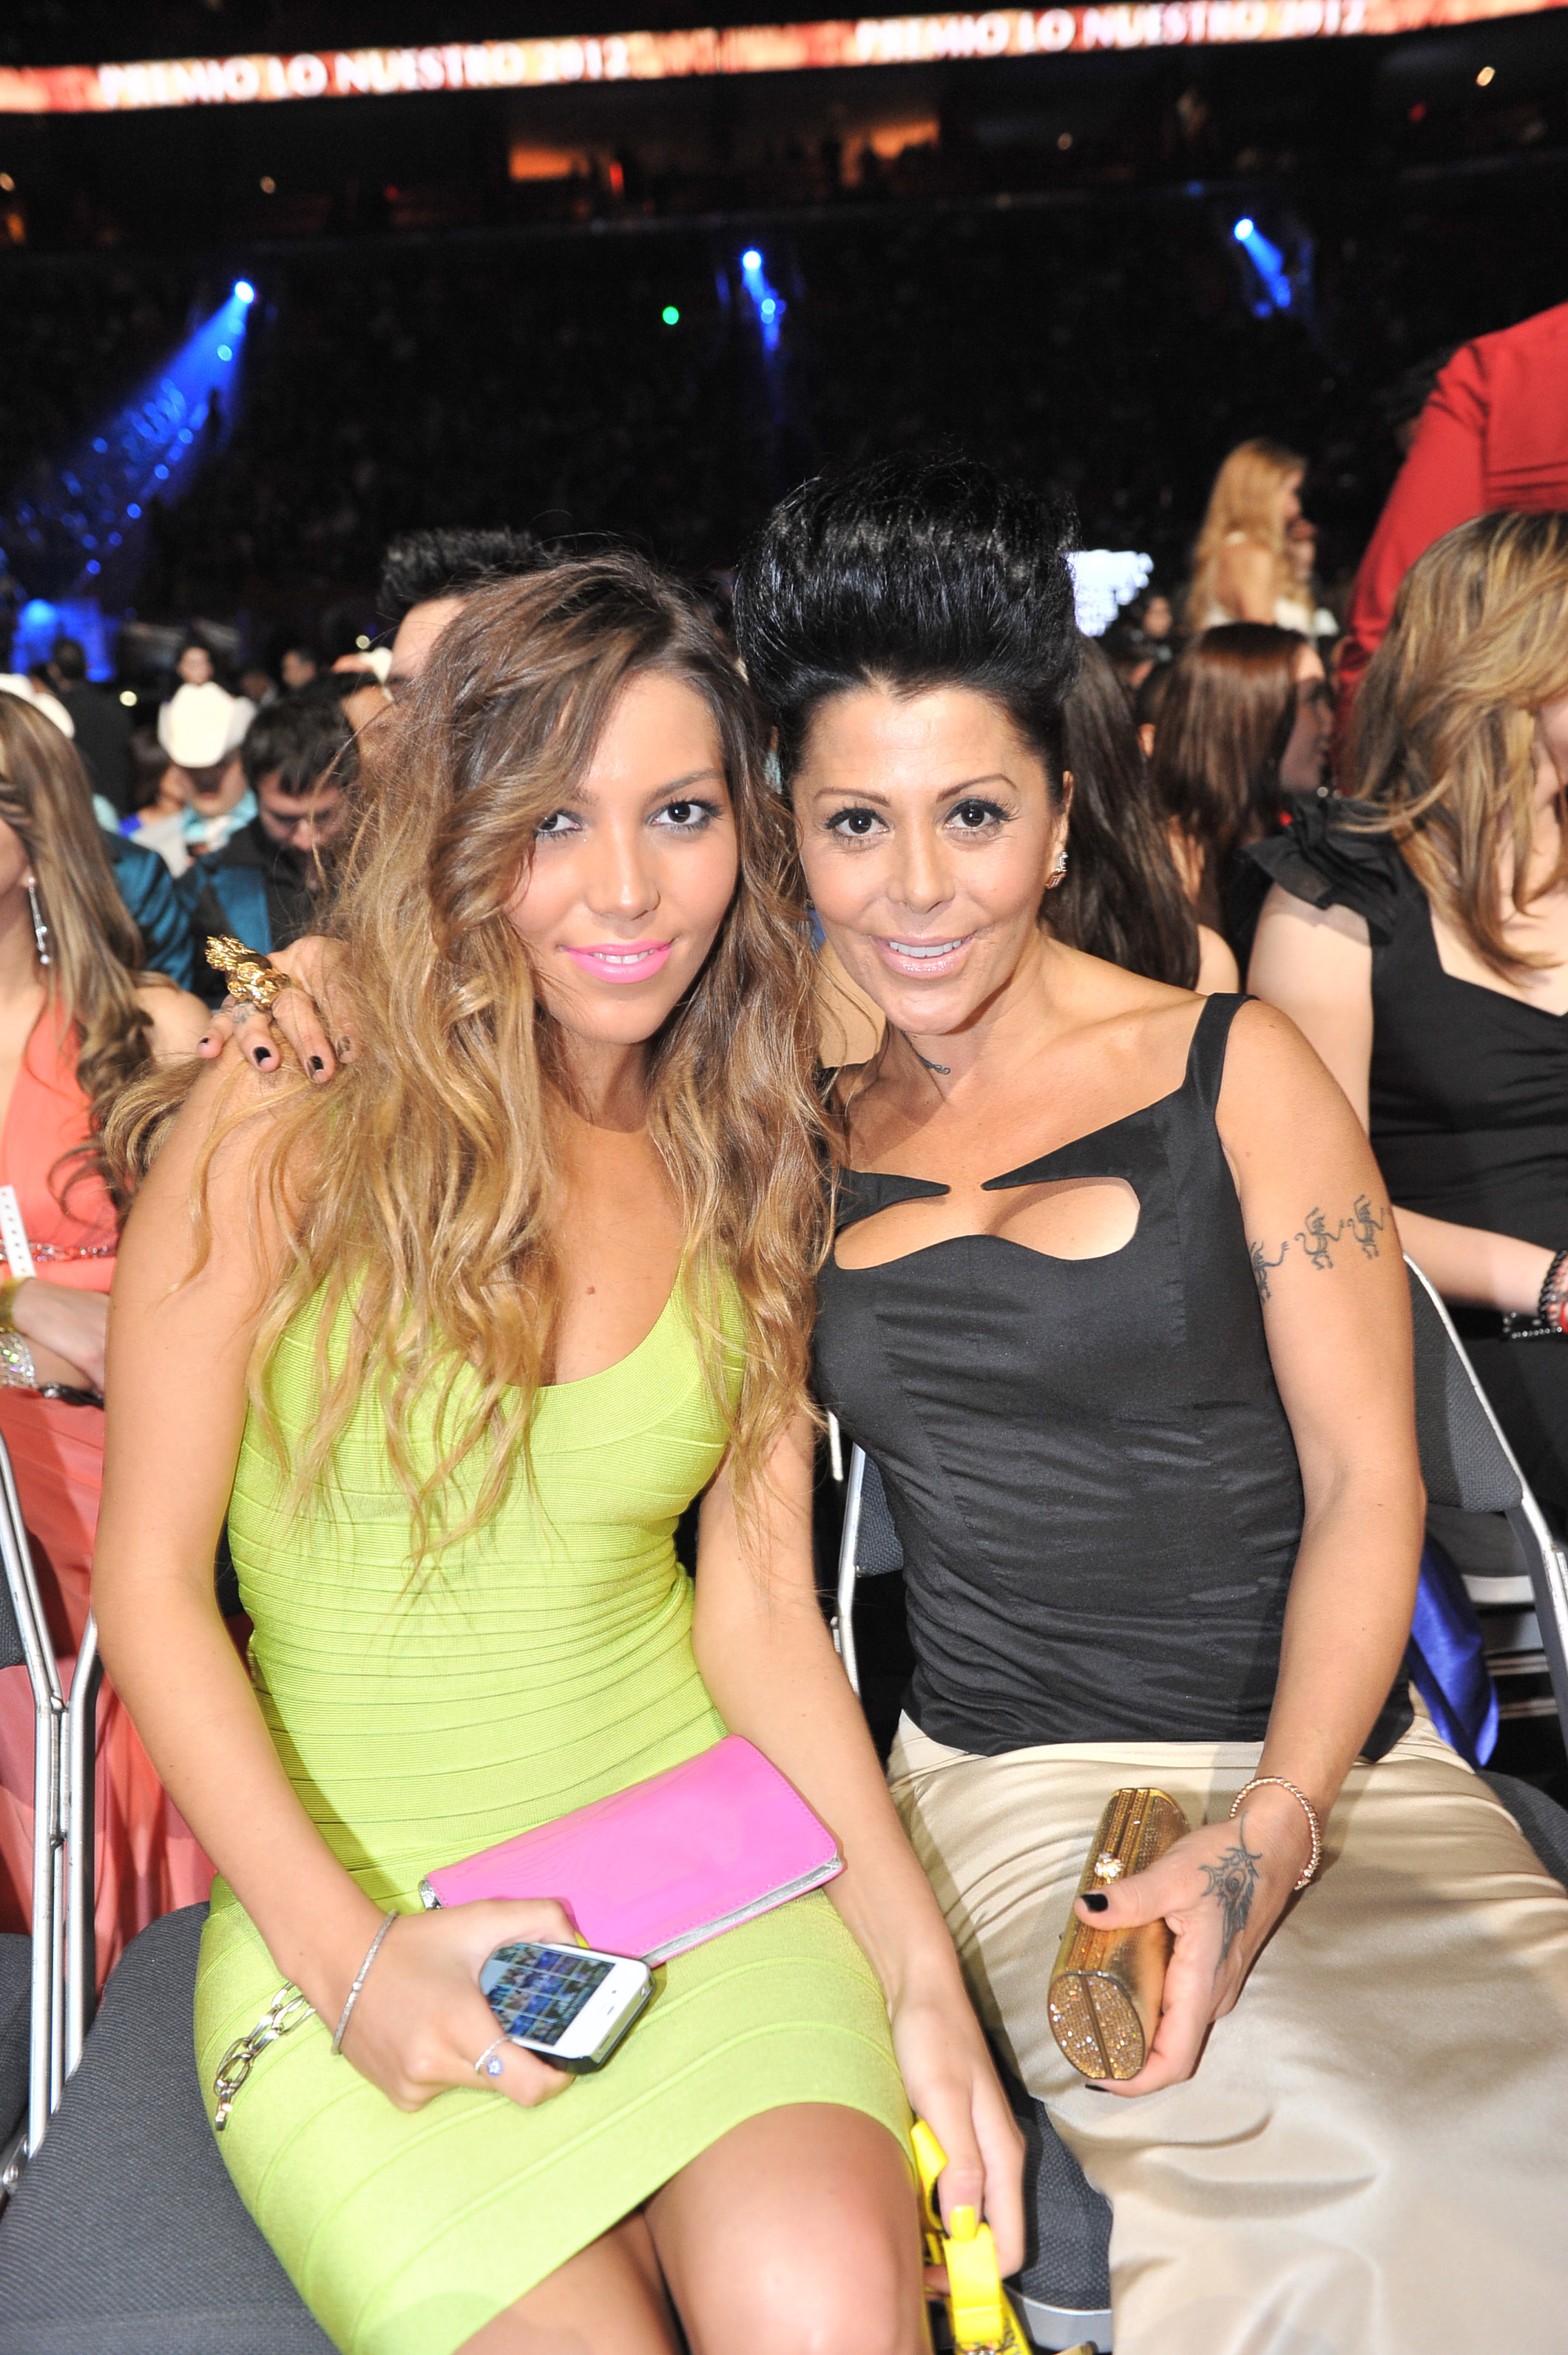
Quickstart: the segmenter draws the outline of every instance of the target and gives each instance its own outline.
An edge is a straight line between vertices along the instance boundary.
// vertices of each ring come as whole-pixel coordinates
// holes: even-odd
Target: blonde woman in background
[[[1297,804],[1290,830],[1250,851],[1271,879],[1249,972],[1252,989],[1290,1014],[1336,1075],[1368,1129],[1390,1190],[1403,1245],[1453,1305],[1460,1333],[1539,1497],[1568,1527],[1568,1337],[1561,1329],[1568,1294],[1568,515],[1497,512],[1466,524],[1435,543],[1412,569],[1358,697],[1351,764],[1362,801]]]
[[[86,775],[72,745],[37,709],[0,693],[0,1183],[13,1188],[37,1273],[25,1281],[7,1264],[0,1292],[0,1430],[10,1453],[55,1644],[69,1662],[86,1621],[103,1458],[102,1385],[109,1286],[115,1264],[121,1209],[98,1148],[105,1117],[125,1086],[159,1054],[189,1054],[207,1021],[200,1001],[143,967],[143,944],[116,890]],[[125,1941],[163,1911],[206,1896],[211,1868],[166,1799],[123,1709],[106,1692],[98,1717],[97,1965],[106,1974]],[[0,1671],[0,1927],[24,1926],[30,1895],[33,1710],[24,1669]]]
[[[1302,515],[1300,493],[1307,461],[1275,441],[1259,438],[1243,443],[1230,453],[1218,471],[1195,548],[1193,574],[1187,596],[1186,621],[1190,633],[1240,621],[1272,623],[1311,636],[1315,626],[1314,608],[1290,552],[1289,529]]]

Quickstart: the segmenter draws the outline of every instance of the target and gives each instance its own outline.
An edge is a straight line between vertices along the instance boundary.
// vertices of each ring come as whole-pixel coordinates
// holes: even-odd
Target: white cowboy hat
[[[232,697],[214,681],[201,685],[183,684],[158,713],[157,738],[176,765],[187,770],[212,768],[219,764],[241,741],[256,709],[247,698]]]

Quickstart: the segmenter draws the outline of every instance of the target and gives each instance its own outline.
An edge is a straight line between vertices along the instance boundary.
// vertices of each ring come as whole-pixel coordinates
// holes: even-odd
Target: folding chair
[[[61,2084],[62,2058],[58,1996],[63,1909],[61,1839],[63,1831],[62,1753],[63,1698],[8,1455],[0,1442],[0,1668],[26,1668],[34,1710],[34,1816],[30,1936],[0,1936],[0,2203],[16,2189],[24,2167],[41,2147]]]
[[[1428,1500],[1427,1530],[1459,1572],[1482,1624],[1488,1660],[1503,1720],[1556,1713],[1568,1736],[1568,1561],[1523,1476],[1443,1302],[1418,1265],[1406,1259],[1414,1331],[1417,1434]],[[1520,1347],[1555,1347],[1561,1344],[1523,1342]]]
[[[1003,2068],[1003,2078],[1026,2142],[1025,2189],[1028,2243],[1025,2266],[1009,2287],[1021,2320],[1037,2348],[1056,2351],[1087,2343],[1104,2354],[1112,2348],[1108,2249],[1111,2217],[1109,2203],[1089,2185],[1072,2154],[1056,2135],[1045,2108]],[[903,1556],[879,1470],[860,1447],[854,1446],[848,1465],[833,1636],[852,1687],[860,1692],[859,1668],[854,1635],[854,1605],[859,1580],[902,1571]],[[836,1423],[829,1433],[837,1474],[842,1465],[841,1444]]]

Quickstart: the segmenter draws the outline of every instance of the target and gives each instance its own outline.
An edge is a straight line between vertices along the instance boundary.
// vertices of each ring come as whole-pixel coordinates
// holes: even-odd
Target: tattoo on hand
[[[1391,1216],[1386,1207],[1375,1211],[1364,1192],[1356,1198],[1349,1216],[1330,1228],[1322,1209],[1317,1205],[1305,1214],[1303,1227],[1294,1237],[1312,1267],[1319,1272],[1330,1272],[1335,1265],[1334,1246],[1348,1239],[1355,1242],[1365,1259],[1381,1257],[1381,1238]],[[1252,1268],[1261,1298],[1265,1301],[1272,1297],[1269,1273],[1283,1263],[1291,1246],[1291,1238],[1283,1238],[1276,1254],[1270,1258],[1261,1239],[1249,1245]]]
[[[1225,1961],[1235,1940],[1245,1928],[1255,1891],[1262,1853],[1249,1850],[1243,1832],[1238,1832],[1236,1844],[1223,1852],[1217,1864],[1203,1867],[1210,1893],[1221,1906],[1224,1925],[1221,1958]]]

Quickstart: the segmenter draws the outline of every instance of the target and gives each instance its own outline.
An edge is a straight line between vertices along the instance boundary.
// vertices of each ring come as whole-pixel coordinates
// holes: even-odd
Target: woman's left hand
[[[1234,2006],[1252,1965],[1278,1921],[1311,1854],[1311,1838],[1301,1806],[1287,1791],[1271,1785],[1254,1792],[1236,1820],[1206,1825],[1178,1841],[1162,1858],[1141,1872],[1093,1892],[1104,1898],[1104,1910],[1092,1910],[1083,1897],[1074,1907],[1080,1921],[1103,1933],[1165,1919],[1176,1940],[1165,1978],[1160,2021],[1142,2070],[1125,2081],[1095,2080],[1103,2090],[1123,2095],[1143,2094],[1184,2081],[1195,2073],[1211,2025]]]
[[[1004,2093],[957,1968],[935,1983],[904,1994],[890,2006],[893,2045],[912,2109],[930,2126],[947,2158],[937,2186],[942,2216],[950,2230],[955,2210],[967,2205],[990,2224],[1003,2276],[1017,2271],[1025,2259],[1022,2190],[1023,2139]]]

